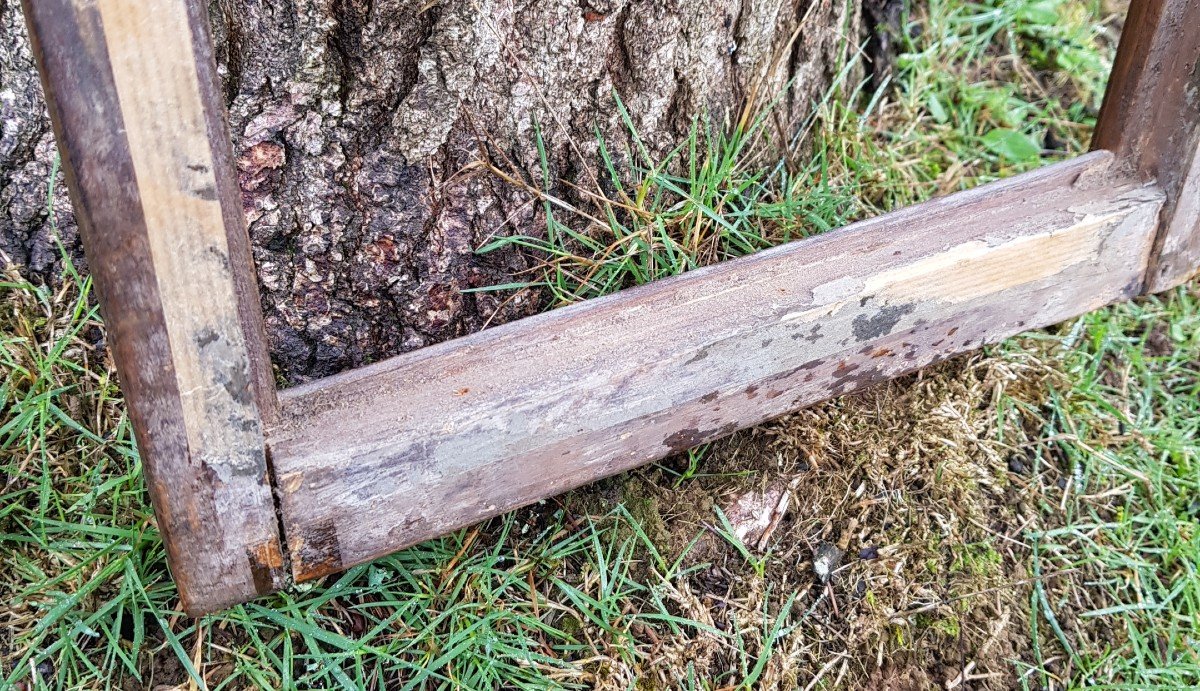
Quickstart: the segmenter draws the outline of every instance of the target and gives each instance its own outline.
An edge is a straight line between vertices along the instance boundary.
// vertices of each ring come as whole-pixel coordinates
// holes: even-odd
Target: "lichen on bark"
[[[619,94],[642,140],[654,154],[663,154],[683,138],[697,115],[724,121],[752,93],[784,94],[776,107],[780,128],[794,128],[832,81],[837,64],[859,43],[859,6],[854,0],[405,0],[218,0],[210,5],[237,166],[254,252],[272,356],[282,381],[289,384],[323,376],[535,313],[543,308],[539,294],[526,290],[515,295],[464,290],[515,281],[534,261],[513,250],[480,255],[474,251],[497,233],[536,234],[544,221],[530,195],[473,164],[485,156],[508,161],[534,186],[541,182],[535,127],[545,138],[552,194],[584,205],[588,202],[567,181],[587,188],[598,162],[597,134],[622,151],[629,137],[613,97]],[[18,4],[0,0],[0,243],[0,247],[32,276],[51,281],[59,268],[47,211],[47,188],[55,152]],[[62,242],[78,256],[77,237],[69,203],[60,185],[52,201]]]

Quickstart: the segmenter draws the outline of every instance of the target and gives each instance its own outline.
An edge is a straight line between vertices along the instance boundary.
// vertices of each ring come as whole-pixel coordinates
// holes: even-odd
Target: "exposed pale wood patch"
[[[280,425],[270,433],[296,578],[313,578],[468,523],[709,440],[790,410],[918,367],[1022,330],[1053,323],[1137,292],[1163,196],[1151,186],[1076,187],[1075,179],[1101,177],[1111,157],[1097,154],[1024,177],[937,201],[775,250],[493,330],[284,393]]]
[[[151,4],[135,0],[97,0],[135,172],[179,392],[184,408],[183,420],[192,457],[212,470],[218,482],[228,483],[237,475],[263,476],[265,466],[258,413],[251,401],[248,358],[238,319],[222,212],[208,139],[191,41],[187,13],[181,2]],[[218,511],[243,511],[244,496],[218,494]],[[224,498],[237,501],[231,506],[222,506]]]
[[[250,364],[238,314],[222,203],[217,192],[217,182],[187,8],[184,2],[147,3],[140,0],[95,0],[102,23],[141,202],[183,414],[191,466],[200,468],[212,486],[212,514],[194,512],[192,521],[215,523],[214,530],[191,526],[215,543],[202,546],[214,553],[229,555],[251,553],[250,569],[228,574],[217,586],[229,590],[263,592],[263,577],[254,573],[256,567],[276,572],[282,565],[277,528],[268,484],[261,424],[251,389]],[[239,575],[249,582],[229,582]]]
[[[261,319],[253,300],[253,280],[239,198],[225,150],[229,147],[211,77],[213,71],[205,8],[199,2],[114,0],[38,0],[24,3],[89,260],[96,277],[118,367],[171,566],[186,610],[193,613],[209,611],[279,587],[287,574],[267,473],[259,401],[272,405],[273,388],[263,388],[261,333],[246,333]]]

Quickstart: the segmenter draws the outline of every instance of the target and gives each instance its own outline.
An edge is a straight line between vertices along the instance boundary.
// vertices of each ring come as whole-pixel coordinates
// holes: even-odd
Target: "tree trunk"
[[[491,159],[509,159],[532,185],[542,181],[535,126],[545,138],[553,195],[583,201],[566,180],[585,185],[597,164],[597,131],[620,152],[629,137],[612,94],[619,94],[650,151],[663,154],[685,137],[694,116],[707,115],[720,123],[752,93],[776,95],[792,84],[776,109],[778,127],[792,130],[834,78],[837,67],[859,42],[859,0],[321,0],[220,0],[212,5],[214,31],[274,362],[288,383],[326,375],[537,312],[543,307],[536,297],[513,298],[463,289],[510,282],[532,261],[514,250],[478,255],[474,250],[497,232],[536,234],[545,221],[529,194],[475,165],[486,149]],[[47,211],[47,192],[55,151],[17,1],[0,0],[0,247],[31,274],[49,280],[60,270]],[[69,203],[60,185],[51,202],[67,251],[77,254],[77,238]]]

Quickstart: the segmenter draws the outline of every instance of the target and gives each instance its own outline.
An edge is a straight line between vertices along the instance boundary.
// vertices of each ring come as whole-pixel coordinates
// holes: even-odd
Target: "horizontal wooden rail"
[[[1139,293],[1164,198],[1158,187],[1108,178],[1112,154],[1098,152],[1022,176],[917,206],[755,255],[511,324],[281,393],[280,418],[268,435],[294,575],[299,580],[315,578],[447,531],[708,441],[811,403],[850,391],[1025,330],[1055,323]]]
[[[841,394],[1021,331],[1057,322],[1141,292],[1166,290],[1194,277],[1200,257],[1200,0],[1133,0],[1091,155],[749,257],[480,333],[275,395],[207,23],[208,3],[201,0],[22,0],[67,176],[171,566],[187,612],[200,614],[283,586],[290,567],[298,580],[318,577],[469,523],[684,449],[831,396]],[[289,550],[281,550],[281,522]]]

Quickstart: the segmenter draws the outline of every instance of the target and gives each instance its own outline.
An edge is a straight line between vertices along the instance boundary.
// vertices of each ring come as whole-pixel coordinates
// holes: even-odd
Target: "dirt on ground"
[[[788,416],[713,444],[696,467],[686,455],[572,494],[561,500],[570,511],[600,516],[622,502],[670,560],[706,567],[681,579],[694,609],[680,612],[727,632],[778,614],[791,592],[800,593],[789,609],[794,628],[781,639],[760,683],[764,688],[788,688],[822,678],[837,688],[919,689],[938,688],[1005,689],[1019,687],[1018,670],[1036,667],[1029,618],[1032,577],[1025,531],[1047,528],[1046,504],[1058,504],[1067,482],[1037,413],[1053,370],[1036,361],[1020,364],[976,354]],[[656,670],[639,670],[669,688],[689,662],[702,677],[712,678],[739,665],[729,649],[699,636],[654,656]],[[750,558],[724,534],[731,525]]]
[[[669,562],[681,562],[669,599],[680,616],[705,623],[724,635],[694,631],[665,637],[647,628],[630,632],[643,652],[625,667],[613,660],[588,667],[598,688],[623,688],[635,676],[645,688],[677,689],[689,668],[698,678],[715,679],[742,667],[746,659],[727,643],[729,636],[742,640],[751,659],[771,652],[755,686],[763,688],[1020,689],[1022,670],[1042,666],[1052,673],[1064,672],[1068,663],[1049,646],[1037,660],[1030,605],[1036,586],[1055,593],[1084,573],[1034,574],[1026,533],[1050,528],[1073,483],[1046,420],[1046,396],[1064,375],[1033,347],[1017,357],[963,356],[916,374],[806,409],[653,466],[613,478],[525,511],[529,522],[545,520],[551,510],[564,509],[569,518],[602,520],[622,503]],[[186,684],[186,675],[174,652],[164,644],[152,662],[152,686]],[[458,323],[433,336],[411,337],[399,327],[384,340],[409,348],[459,333],[468,327]],[[319,339],[301,328],[305,363],[316,362]],[[328,360],[334,370],[355,360],[340,350]],[[1165,334],[1151,333],[1150,349],[1170,347]],[[405,292],[387,298],[408,305],[412,296]],[[775,621],[785,622],[774,634],[763,625]],[[1074,631],[1068,608],[1063,629]],[[1095,637],[1120,635],[1092,628]],[[49,170],[31,172],[45,180]]]

